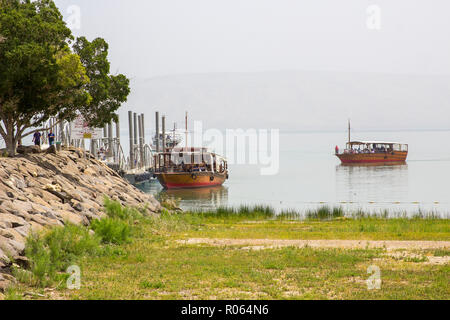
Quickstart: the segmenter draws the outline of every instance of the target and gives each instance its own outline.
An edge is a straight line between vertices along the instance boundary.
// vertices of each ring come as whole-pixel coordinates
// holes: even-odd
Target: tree
[[[89,96],[81,91],[83,86],[88,80],[80,61],[73,55],[68,48],[68,41],[72,38],[71,31],[66,26],[59,11],[51,0],[39,0],[32,3],[28,0],[24,1],[16,0],[2,0],[0,11],[0,29],[2,40],[0,44],[0,133],[5,141],[9,154],[14,155],[17,142],[31,132],[25,133],[26,129],[38,126],[49,118],[59,113],[64,114],[68,110],[75,107],[77,103],[85,104],[89,102]],[[61,76],[69,77],[63,80]],[[76,94],[74,99],[70,94]]]
[[[117,115],[115,113],[122,103],[126,101],[130,92],[129,81],[123,74],[115,75],[110,75],[110,64],[107,59],[108,53],[108,44],[103,38],[97,38],[90,42],[84,37],[79,37],[76,41],[73,47],[75,53],[79,55],[90,81],[85,87],[92,98],[91,104],[82,107],[80,109],[85,118],[91,126],[98,127],[117,119]]]
[[[73,38],[70,30],[66,26],[59,11],[52,0],[0,0],[0,134],[5,141],[9,155],[14,156],[18,140],[39,130],[44,130],[40,126],[51,117],[57,116],[59,121],[70,120],[78,113],[82,113],[91,125],[102,125],[116,118],[115,112],[126,99],[129,93],[129,80],[123,75],[109,76],[108,45],[103,39],[96,39],[91,43],[84,38],[78,39],[75,47],[77,52],[73,53],[69,47]]]

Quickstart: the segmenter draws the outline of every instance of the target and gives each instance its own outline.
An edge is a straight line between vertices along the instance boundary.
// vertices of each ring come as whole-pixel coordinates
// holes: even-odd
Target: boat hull
[[[159,173],[155,174],[157,179],[164,188],[168,189],[191,188],[196,188],[218,186],[222,185],[225,181],[227,177],[226,173],[222,174],[216,173],[212,174],[211,172],[195,172],[193,173]]]
[[[352,154],[348,153],[340,154],[335,155],[340,159],[343,164],[352,164],[375,163],[404,163],[406,160],[408,152],[403,152],[397,151],[399,152],[385,153],[366,153]]]

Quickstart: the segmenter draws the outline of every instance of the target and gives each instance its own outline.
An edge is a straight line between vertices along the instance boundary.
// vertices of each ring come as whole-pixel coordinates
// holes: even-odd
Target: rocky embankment
[[[140,191],[123,179],[115,172],[102,163],[92,158],[86,158],[85,154],[79,149],[72,148],[63,151],[50,153],[31,153],[13,158],[0,158],[0,292],[7,287],[10,281],[14,280],[8,273],[13,259],[17,263],[25,263],[27,258],[23,257],[26,238],[31,231],[40,231],[47,227],[62,226],[67,222],[88,225],[92,219],[97,219],[103,216],[103,201],[105,195],[120,202],[124,205],[138,207],[146,207],[149,213],[157,213],[160,209],[160,204],[151,196]]]

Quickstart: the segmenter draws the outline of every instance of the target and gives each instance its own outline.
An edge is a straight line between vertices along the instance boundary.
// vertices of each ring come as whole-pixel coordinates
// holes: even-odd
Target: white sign
[[[101,139],[103,136],[103,129],[101,128],[95,128],[89,127],[88,123],[87,123],[82,115],[79,115],[75,120],[71,122],[71,138],[74,139]]]

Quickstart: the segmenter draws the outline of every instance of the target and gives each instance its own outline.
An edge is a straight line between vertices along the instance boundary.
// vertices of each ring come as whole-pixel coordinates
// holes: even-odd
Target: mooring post
[[[166,147],[166,143],[165,126],[165,115],[163,115],[162,118],[162,152],[165,152]]]
[[[157,112],[155,113],[156,119],[154,120],[156,120],[155,124],[156,128],[155,127],[156,133],[156,152],[158,153],[160,149],[159,146],[160,148],[159,129],[159,112]]]
[[[133,168],[134,160],[134,150],[133,141],[134,143],[133,134],[133,118],[132,111],[129,111],[128,113],[129,127],[129,146],[130,150],[129,163],[129,168],[131,169]]]
[[[145,144],[145,124],[144,119],[144,115],[142,112],[141,117],[142,126],[142,130],[143,136],[142,134],[143,141],[144,146]]]
[[[135,113],[133,113],[133,120],[134,118],[133,125],[133,129],[134,133],[133,134],[133,138],[134,146],[138,146],[138,140],[137,123],[137,114]],[[138,164],[137,159],[138,155],[134,150],[134,162],[133,166],[136,167]]]
[[[141,120],[141,126],[142,136],[141,134],[142,140],[142,159],[143,165],[145,168],[146,162],[146,156],[144,148],[145,144],[145,133],[144,118],[144,114],[142,113],[140,118]]]
[[[142,124],[141,117],[139,114],[137,117],[138,121],[138,125],[139,139],[139,148],[140,158],[140,162],[139,164],[141,168],[143,165],[143,153],[142,136]]]

